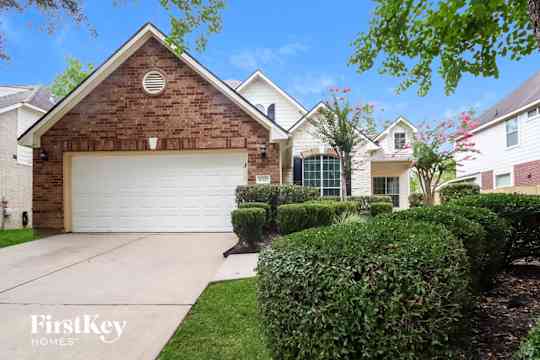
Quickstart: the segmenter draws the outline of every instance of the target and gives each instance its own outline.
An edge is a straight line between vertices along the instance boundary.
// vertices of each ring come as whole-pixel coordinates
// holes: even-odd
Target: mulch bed
[[[540,262],[522,263],[513,265],[508,271],[499,275],[495,287],[481,296],[477,321],[478,326],[473,341],[479,351],[480,359],[484,360],[499,359],[512,359],[512,355],[517,351],[521,342],[540,315]]]
[[[263,235],[262,242],[258,243],[253,246],[239,242],[232,247],[223,253],[224,258],[230,255],[239,254],[245,254],[258,253],[264,248],[270,245],[274,239],[280,236],[278,232],[270,232]]]

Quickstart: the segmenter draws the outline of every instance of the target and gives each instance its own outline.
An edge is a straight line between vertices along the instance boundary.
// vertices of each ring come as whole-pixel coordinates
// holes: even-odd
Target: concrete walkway
[[[232,255],[228,256],[213,279],[214,282],[219,281],[232,280],[239,279],[248,278],[256,276],[256,272],[255,269],[257,265],[258,258],[258,254],[239,254],[237,255]]]
[[[195,301],[224,262],[222,252],[232,246],[236,240],[233,234],[114,234],[104,235],[66,234],[11,247],[0,249],[0,318],[0,359],[154,359],[159,353]]]

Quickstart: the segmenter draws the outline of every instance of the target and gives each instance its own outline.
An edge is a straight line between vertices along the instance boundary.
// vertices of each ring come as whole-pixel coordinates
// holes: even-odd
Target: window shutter
[[[268,108],[267,113],[268,118],[275,122],[275,104],[271,104]]]
[[[300,185],[302,185],[303,181],[303,172],[302,174],[303,168],[303,159],[299,157],[294,157],[293,168],[293,184]]]

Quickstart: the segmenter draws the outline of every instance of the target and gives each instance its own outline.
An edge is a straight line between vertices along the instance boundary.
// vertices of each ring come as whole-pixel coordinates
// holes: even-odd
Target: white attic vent
[[[148,94],[155,95],[161,93],[165,88],[166,84],[166,80],[163,74],[159,71],[153,70],[146,73],[143,79],[143,88]]]

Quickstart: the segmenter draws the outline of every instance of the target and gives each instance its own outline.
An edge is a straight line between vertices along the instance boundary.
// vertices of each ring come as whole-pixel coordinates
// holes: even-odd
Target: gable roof
[[[529,107],[540,103],[540,71],[539,71],[522,84],[522,85],[483,113],[477,118],[479,125],[473,132],[476,132],[492,124],[505,119],[527,109]]]
[[[297,130],[304,124],[306,120],[317,113],[322,109],[328,109],[328,106],[322,101],[321,101],[316,105],[308,112],[301,117],[288,131],[292,134]],[[369,142],[374,150],[381,147],[376,143],[360,129],[356,129],[363,139]]]
[[[287,93],[287,92],[277,85],[269,78],[259,69],[258,69],[248,77],[245,81],[240,84],[236,86],[235,91],[239,92],[246,87],[255,80],[260,79],[268,84],[281,95],[287,99],[290,102],[303,114],[307,113],[308,111],[304,106],[293,97]]]
[[[100,66],[93,71],[89,76],[23,134],[18,138],[21,145],[40,147],[40,137],[77,104],[81,101],[95,88],[144,44],[151,38],[155,38],[164,46],[176,55],[183,62],[217,89],[226,97],[242,109],[255,120],[270,131],[270,141],[288,140],[288,132],[270,119],[264,114],[227,84],[211,72],[185,51],[179,55],[175,52],[173,47],[166,40],[166,35],[151,23],[147,23],[143,26]]]
[[[48,111],[54,104],[54,99],[50,91],[47,87],[39,85],[27,85],[23,86],[19,85],[0,85],[0,87],[18,89],[18,91],[0,97],[0,113],[7,108],[11,109],[23,105],[30,107],[37,111],[44,112]]]
[[[375,141],[377,141],[388,134],[390,130],[391,129],[400,123],[404,123],[404,124],[409,127],[414,131],[412,132],[416,132],[418,131],[416,127],[404,117],[400,115],[396,120],[392,123],[382,132],[378,135],[376,136]]]

